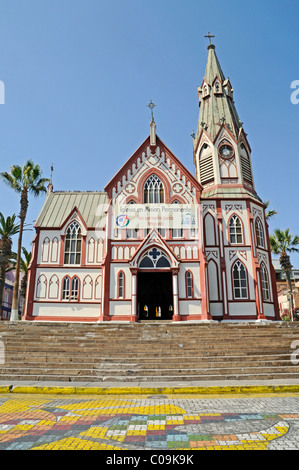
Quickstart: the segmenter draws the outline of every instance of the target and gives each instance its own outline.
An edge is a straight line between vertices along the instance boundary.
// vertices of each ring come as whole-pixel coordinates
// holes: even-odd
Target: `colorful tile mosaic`
[[[115,450],[128,449],[143,450],[147,449],[176,450],[188,449],[197,450],[212,449],[216,450],[227,449],[267,449],[270,442],[286,435],[290,426],[287,419],[299,420],[299,414],[229,413],[190,413],[170,400],[157,404],[150,400],[127,399],[117,398],[83,399],[23,396],[18,398],[3,397],[0,401],[0,449],[13,450],[21,449],[56,450],[76,449],[81,450]]]

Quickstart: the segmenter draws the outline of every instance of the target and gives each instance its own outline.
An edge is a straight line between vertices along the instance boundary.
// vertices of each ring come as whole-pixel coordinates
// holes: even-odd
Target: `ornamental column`
[[[137,304],[137,276],[138,270],[136,269],[131,269],[132,277],[132,283],[131,302],[131,320],[129,321],[136,322],[138,321]]]
[[[172,271],[173,293],[173,315],[172,320],[175,321],[180,321],[179,306],[179,297],[178,278],[178,274],[179,270],[177,269],[173,269]]]

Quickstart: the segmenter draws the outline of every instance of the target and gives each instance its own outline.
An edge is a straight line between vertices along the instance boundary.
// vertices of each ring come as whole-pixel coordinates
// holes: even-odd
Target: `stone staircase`
[[[114,382],[144,382],[240,380],[299,379],[299,365],[290,357],[299,347],[299,323],[282,323],[278,322],[266,323],[174,323],[162,322],[125,323],[98,323],[0,322],[0,351],[4,352],[4,357],[0,354],[0,381],[15,381]]]

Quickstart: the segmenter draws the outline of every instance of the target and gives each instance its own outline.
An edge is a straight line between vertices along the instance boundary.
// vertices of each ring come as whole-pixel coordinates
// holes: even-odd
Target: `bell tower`
[[[200,109],[197,130],[193,143],[194,161],[197,178],[204,188],[203,197],[208,196],[211,190],[220,186],[227,189],[235,187],[242,187],[244,191],[253,194],[256,198],[251,161],[251,150],[241,121],[236,110],[234,101],[233,90],[230,80],[226,78],[222,70],[215,51],[215,45],[210,41],[213,36],[209,34],[208,56],[205,73],[201,85],[198,89],[198,96]]]
[[[207,310],[213,319],[225,321],[236,320],[262,320],[279,318],[274,269],[272,265],[267,221],[265,215],[265,205],[255,191],[251,160],[251,149],[245,132],[234,103],[234,92],[230,79],[225,77],[215,51],[215,46],[211,40],[214,36],[209,33],[208,55],[205,72],[201,85],[198,89],[198,97],[200,110],[196,134],[193,137],[193,157],[197,179],[203,188],[201,196],[201,212],[203,232],[203,251],[205,262],[207,293]]]

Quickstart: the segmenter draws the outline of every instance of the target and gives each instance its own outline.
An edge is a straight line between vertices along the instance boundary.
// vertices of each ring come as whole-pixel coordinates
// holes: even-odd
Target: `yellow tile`
[[[147,432],[146,430],[127,430],[127,436],[132,435],[143,435],[145,436]]]

